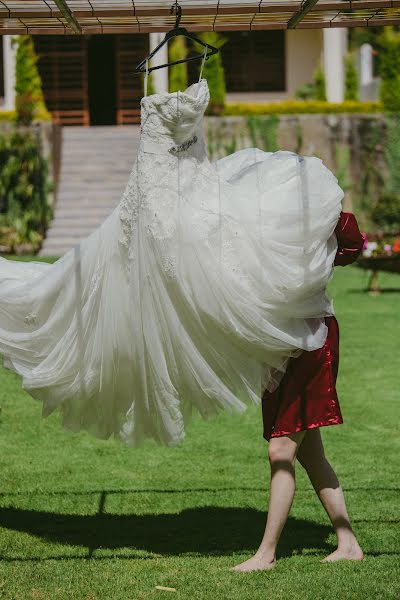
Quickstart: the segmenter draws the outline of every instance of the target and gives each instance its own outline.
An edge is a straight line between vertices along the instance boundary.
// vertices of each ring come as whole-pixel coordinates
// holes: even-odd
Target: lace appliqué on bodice
[[[139,152],[120,203],[119,216],[121,223],[120,244],[128,251],[126,267],[129,273],[136,262],[139,251],[138,238],[142,235],[150,238],[149,247],[153,241],[157,243],[157,255],[162,271],[171,277],[177,278],[183,253],[180,237],[180,219],[186,202],[190,205],[184,216],[189,220],[185,225],[196,232],[196,239],[201,240],[210,248],[221,265],[222,271],[242,280],[246,279],[238,261],[234,246],[222,226],[222,236],[218,236],[220,216],[209,201],[209,194],[218,194],[218,172],[208,159],[203,134],[203,114],[209,100],[209,92],[206,80],[194,84],[185,91],[172,94],[156,94],[144,97],[141,102],[141,134]]]

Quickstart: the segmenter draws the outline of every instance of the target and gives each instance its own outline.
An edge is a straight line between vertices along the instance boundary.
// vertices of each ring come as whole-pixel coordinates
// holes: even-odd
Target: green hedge
[[[17,115],[16,111],[4,110],[0,110],[0,122],[10,122],[17,123]],[[42,111],[37,111],[36,117],[31,121],[34,123],[43,121],[50,122],[52,121],[52,115],[46,110]]]
[[[307,101],[285,100],[280,102],[260,103],[238,103],[226,104],[223,111],[223,116],[234,115],[248,115],[252,114],[256,115],[267,114],[318,114],[325,113],[329,114],[336,113],[376,113],[383,112],[383,107],[382,103],[377,101],[372,102],[345,101],[341,103],[333,103],[321,101]]]
[[[42,155],[39,138],[35,134],[24,131],[15,130],[4,134],[0,135],[0,244],[3,252],[11,252],[20,253],[25,250],[32,253],[39,249],[47,227],[52,217],[53,210],[48,201],[48,195],[52,188],[48,175],[48,164]]]
[[[15,111],[5,110],[4,111],[0,110],[0,122],[15,122],[16,118],[16,113]]]

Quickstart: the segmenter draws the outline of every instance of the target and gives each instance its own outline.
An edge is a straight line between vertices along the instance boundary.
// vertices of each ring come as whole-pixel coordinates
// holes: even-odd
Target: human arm
[[[337,239],[338,247],[334,263],[335,266],[345,266],[354,262],[362,252],[365,240],[365,236],[360,232],[356,218],[354,214],[350,212],[343,212],[342,210],[338,222],[334,231]]]

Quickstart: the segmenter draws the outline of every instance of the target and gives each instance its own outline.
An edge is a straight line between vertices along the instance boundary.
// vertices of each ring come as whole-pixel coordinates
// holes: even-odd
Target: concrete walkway
[[[108,126],[77,127],[71,126],[63,127],[63,135],[60,178],[54,216],[38,256],[60,256],[73,247],[90,234],[112,211],[119,202],[126,185],[133,163],[136,157],[141,127],[133,125],[120,127]]]

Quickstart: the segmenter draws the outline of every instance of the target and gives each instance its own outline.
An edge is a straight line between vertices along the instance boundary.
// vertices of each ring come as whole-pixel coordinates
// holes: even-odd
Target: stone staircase
[[[53,220],[48,229],[39,256],[61,256],[96,229],[112,211],[118,203],[124,190],[134,161],[136,157],[140,133],[140,126],[118,126],[64,127],[62,132],[63,136],[60,178]]]

